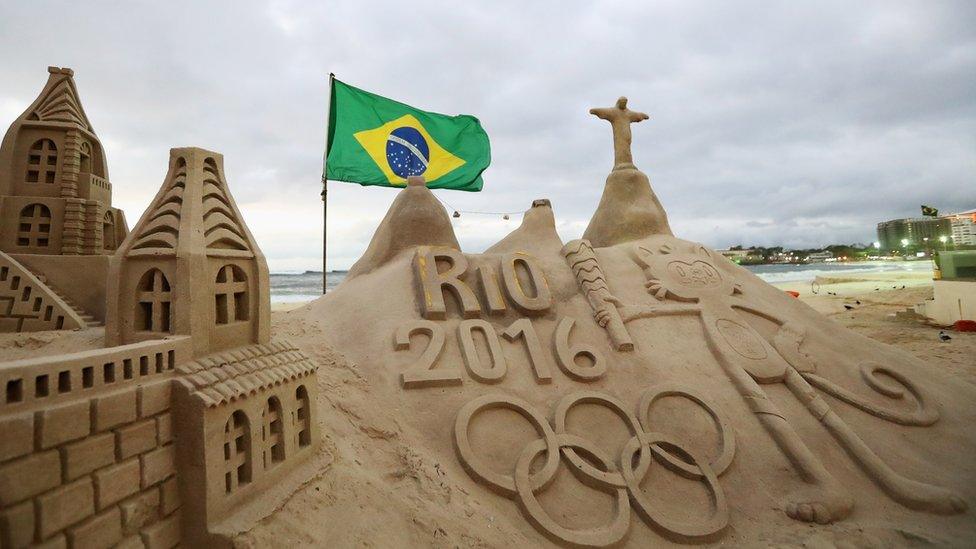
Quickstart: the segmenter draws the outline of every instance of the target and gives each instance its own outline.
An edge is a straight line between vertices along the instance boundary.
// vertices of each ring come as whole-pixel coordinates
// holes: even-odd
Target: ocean
[[[816,276],[830,276],[859,275],[864,273],[906,271],[931,272],[933,267],[932,262],[927,260],[921,261],[878,261],[847,263],[815,263],[798,265],[788,264],[754,265],[745,267],[769,283],[813,281]],[[306,271],[304,272],[283,272],[271,273],[271,301],[280,303],[309,301],[321,296],[322,278],[322,271]],[[348,271],[333,271],[329,273],[328,287],[330,291],[343,281]]]

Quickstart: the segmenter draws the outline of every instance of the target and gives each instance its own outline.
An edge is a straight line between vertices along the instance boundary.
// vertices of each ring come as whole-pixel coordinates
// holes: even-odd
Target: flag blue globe
[[[386,149],[387,162],[393,173],[403,178],[422,175],[427,169],[430,157],[429,146],[422,134],[414,127],[404,126],[393,130],[387,138]]]

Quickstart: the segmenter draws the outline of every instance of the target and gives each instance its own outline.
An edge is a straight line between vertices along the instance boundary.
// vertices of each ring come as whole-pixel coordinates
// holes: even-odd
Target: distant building
[[[821,251],[812,253],[807,256],[807,262],[823,262],[834,257],[832,252],[824,250],[825,251]]]
[[[766,259],[759,251],[753,248],[747,249],[734,249],[716,250],[735,264],[752,264],[764,262]]]
[[[735,261],[743,259],[750,254],[750,250],[736,249],[738,250],[727,249],[722,250],[716,250],[720,253],[725,257],[735,262]]]
[[[974,209],[947,216],[950,221],[952,242],[957,246],[964,245],[976,245],[976,209]]]
[[[946,217],[936,218],[912,218],[889,220],[877,224],[877,234],[881,249],[888,250],[898,250],[908,246],[921,247],[927,237],[933,246],[938,245],[939,237],[943,236],[948,238],[951,234],[950,218]]]

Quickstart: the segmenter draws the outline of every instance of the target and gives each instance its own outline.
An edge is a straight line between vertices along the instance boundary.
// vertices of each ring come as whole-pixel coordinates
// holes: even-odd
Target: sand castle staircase
[[[0,332],[21,332],[83,328],[89,322],[81,315],[63,298],[23,265],[4,253],[0,251]],[[89,314],[88,319],[94,320]]]
[[[29,267],[25,266],[32,274],[52,292],[55,294],[67,305],[84,321],[86,327],[102,327],[104,323],[88,312],[79,304],[73,300],[61,289],[49,281],[47,277],[41,272]]]

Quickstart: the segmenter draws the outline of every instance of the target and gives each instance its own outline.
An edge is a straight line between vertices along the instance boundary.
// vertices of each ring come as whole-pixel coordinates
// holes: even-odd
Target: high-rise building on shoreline
[[[899,250],[909,247],[922,247],[927,239],[933,246],[940,243],[940,236],[948,239],[951,235],[951,228],[950,221],[947,217],[908,218],[891,220],[878,223],[877,228],[878,241],[882,250]]]
[[[963,245],[971,246],[976,245],[976,209],[966,211],[947,216],[950,220],[951,232],[951,237],[954,244],[958,246]]]

